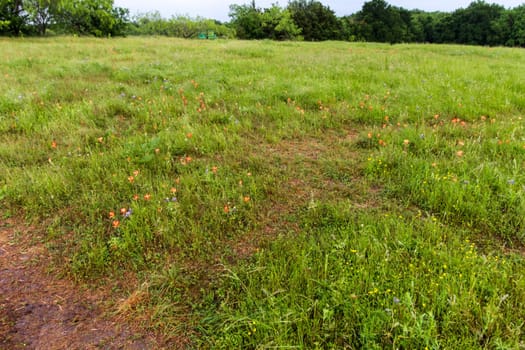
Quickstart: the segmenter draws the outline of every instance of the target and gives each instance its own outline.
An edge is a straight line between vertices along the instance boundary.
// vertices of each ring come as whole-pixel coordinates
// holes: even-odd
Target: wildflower
[[[139,170],[135,170],[134,169],[133,174],[135,177],[139,175],[140,171],[139,173]]]
[[[123,215],[124,218],[126,218],[130,217],[132,213],[132,209],[131,208],[127,210]]]
[[[134,182],[134,176],[129,176],[128,179],[129,182],[132,183]]]
[[[400,303],[400,299],[396,297],[393,297],[393,301],[395,304],[399,304]]]
[[[186,136],[188,139],[191,139],[193,135],[192,135],[191,131],[190,133],[187,133]]]
[[[155,151],[156,154],[159,154],[160,153],[160,149],[158,148],[156,148]]]
[[[144,200],[149,201],[151,198],[151,194],[148,193],[143,196]]]
[[[123,215],[127,212],[127,208],[121,208],[120,211],[121,215]]]
[[[114,218],[115,217],[115,213],[112,211],[110,211],[108,215],[110,219]]]
[[[51,148],[56,149],[57,147],[57,143],[54,139],[51,144]]]
[[[404,145],[407,146],[409,145],[410,141],[407,139],[406,138],[403,142]]]
[[[213,166],[212,169],[212,173],[216,174],[218,170],[218,167],[217,166]]]
[[[139,198],[138,194],[134,194],[132,198],[133,198],[133,200],[137,201]]]
[[[247,176],[252,176],[252,174],[253,173],[249,172],[248,171]]]
[[[223,209],[224,211],[224,213],[228,214],[230,211],[230,209],[228,205],[225,205]]]
[[[177,189],[174,187],[173,186],[170,190],[171,193],[173,194],[177,192]]]
[[[370,140],[372,137],[372,133],[369,132],[367,135],[367,136]]]
[[[244,196],[243,199],[244,202],[246,203],[250,201],[250,197],[248,196]]]
[[[103,143],[104,139],[103,137],[99,137],[98,139],[97,137],[97,141],[100,143]]]
[[[464,152],[460,150],[461,151],[457,151],[456,154],[458,157],[462,157],[464,154]]]
[[[114,220],[112,224],[112,227],[116,229],[117,228],[120,226],[120,221],[118,220]]]

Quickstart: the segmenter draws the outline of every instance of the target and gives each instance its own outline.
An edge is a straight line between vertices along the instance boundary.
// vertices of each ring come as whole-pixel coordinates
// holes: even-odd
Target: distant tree
[[[269,8],[265,9],[261,14],[263,31],[266,38],[277,40],[295,40],[299,38],[301,31],[294,22],[288,9],[283,9],[274,4]]]
[[[229,15],[231,19],[231,26],[234,28],[239,39],[263,39],[265,36],[263,29],[263,25],[262,10],[256,6],[256,5],[254,0],[248,5],[230,5],[230,11]]]
[[[385,0],[372,0],[365,3],[360,11],[356,15],[356,19],[360,24],[360,34],[366,41],[383,42],[387,42],[394,43],[403,41],[407,35],[407,23],[402,19],[400,9],[390,6]],[[410,15],[408,12],[406,21],[410,23]]]
[[[504,45],[509,46],[514,46],[525,47],[525,5],[521,5],[511,10],[506,11],[502,16],[498,22],[501,27],[501,31],[503,35]]]
[[[422,43],[423,42],[432,43],[436,41],[435,34],[435,27],[439,13],[430,13],[417,10],[412,11],[410,28],[411,34],[411,41]]]
[[[493,30],[498,27],[495,25],[502,15],[505,9],[501,5],[489,4],[483,1],[474,1],[465,9],[459,9],[452,14],[453,25],[457,31],[456,43],[476,45],[494,45],[498,44],[497,40],[498,34]]]
[[[40,35],[45,35],[49,25],[53,22],[57,15],[61,6],[62,0],[23,0],[23,7],[28,16],[29,21],[36,27],[37,31]]]
[[[15,36],[22,34],[24,28],[26,23],[26,15],[24,12],[23,7],[22,0],[0,0],[0,34],[17,35]]]
[[[113,6],[113,0],[73,0],[69,1],[65,1],[63,6],[61,6],[58,16],[60,22],[66,31],[82,35],[93,35],[98,37],[107,36],[116,36],[124,34],[128,23],[129,10],[127,9]]]
[[[336,16],[333,10],[318,1],[306,0],[294,0],[289,3],[287,8],[290,12],[293,20],[300,30],[305,41],[310,41],[337,40],[342,38],[342,24]]]
[[[457,25],[451,13],[445,13],[437,19],[435,26],[435,36],[434,38],[436,43],[453,43],[456,41],[458,28],[456,28]]]

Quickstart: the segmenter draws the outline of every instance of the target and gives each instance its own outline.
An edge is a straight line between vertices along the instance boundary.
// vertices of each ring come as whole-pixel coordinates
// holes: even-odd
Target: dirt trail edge
[[[27,241],[31,229],[18,224],[13,220],[0,220],[0,349],[8,350],[15,349],[54,350],[65,349],[156,349],[161,348],[153,336],[141,334],[124,322],[107,317],[101,304],[104,299],[103,293],[81,290],[70,281],[56,278],[45,272],[50,260],[45,247],[40,243],[30,245]]]

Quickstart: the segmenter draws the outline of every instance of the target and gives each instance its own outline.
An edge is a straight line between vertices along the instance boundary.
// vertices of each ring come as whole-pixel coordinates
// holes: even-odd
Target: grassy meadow
[[[525,349],[525,94],[525,50],[458,46],[223,41],[190,41],[162,38],[97,39],[64,37],[49,39],[0,39],[0,216],[21,218],[45,231],[44,241],[54,256],[54,271],[89,286],[113,288],[115,296],[114,310],[172,338],[184,338],[189,348],[232,349]]]

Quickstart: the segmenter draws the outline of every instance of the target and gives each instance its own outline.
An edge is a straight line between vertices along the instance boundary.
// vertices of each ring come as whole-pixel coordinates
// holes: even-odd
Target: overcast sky
[[[115,6],[124,7],[130,10],[132,15],[148,12],[159,11],[163,17],[169,18],[174,15],[188,15],[192,17],[201,17],[217,19],[223,21],[229,21],[228,13],[230,4],[243,4],[250,3],[250,0],[114,0]],[[410,0],[386,0],[389,4],[406,8],[407,9],[419,9],[429,11],[445,11],[450,12],[456,9],[466,7],[474,0],[450,0],[432,1]],[[335,11],[338,16],[342,16],[352,14],[360,10],[365,1],[357,0],[321,0],[321,3],[328,6]],[[497,3],[509,8],[515,7],[525,3],[525,0],[487,0],[488,3]],[[256,0],[256,6],[263,8],[270,7],[272,3],[277,3],[282,7],[286,7],[288,0]]]

